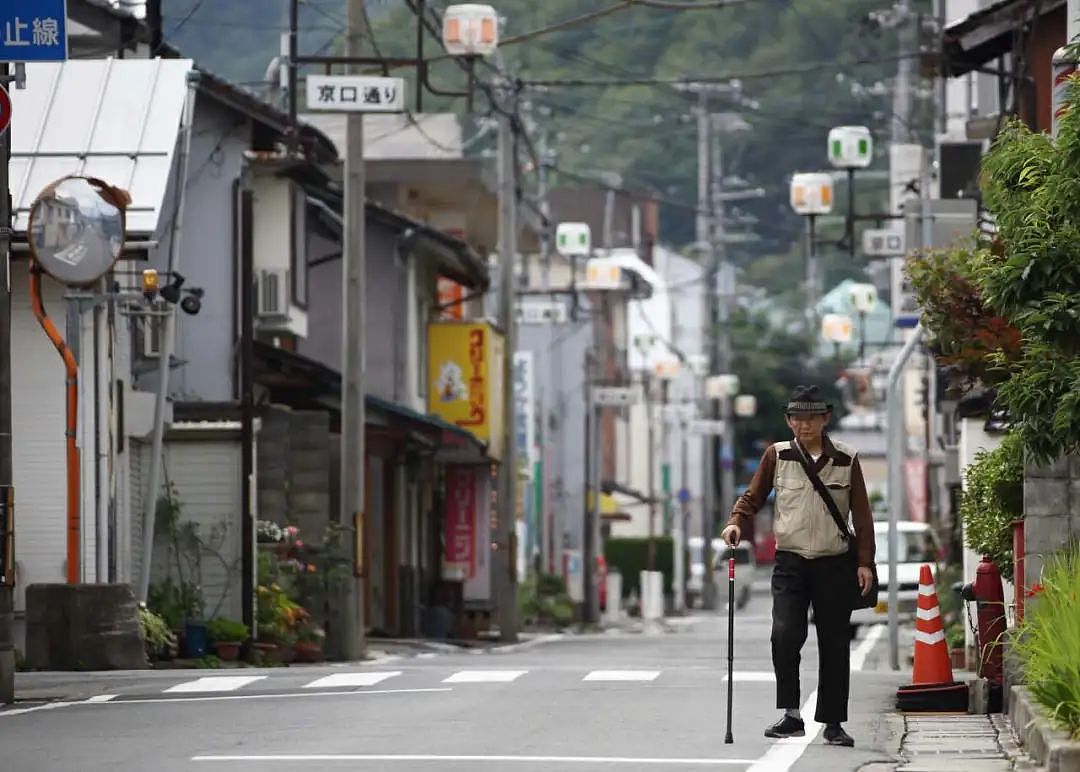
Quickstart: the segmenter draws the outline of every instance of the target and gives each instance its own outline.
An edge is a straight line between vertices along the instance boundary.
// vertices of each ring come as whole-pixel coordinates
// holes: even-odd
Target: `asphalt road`
[[[824,746],[818,725],[808,721],[807,737],[780,742],[764,739],[763,728],[777,718],[769,652],[769,598],[760,591],[736,617],[734,744],[724,745],[727,612],[692,616],[667,634],[612,632],[482,653],[426,654],[342,665],[217,671],[151,671],[93,674],[19,674],[19,694],[63,696],[63,701],[28,702],[0,711],[0,771],[11,772],[125,770],[244,772],[259,770],[574,770],[707,768],[759,772],[855,770],[872,760],[889,760],[891,702],[903,673],[853,672],[849,732],[857,739],[855,750]],[[817,671],[813,632],[804,651],[803,716],[812,716]],[[876,634],[854,642],[853,670],[879,659],[883,640]]]

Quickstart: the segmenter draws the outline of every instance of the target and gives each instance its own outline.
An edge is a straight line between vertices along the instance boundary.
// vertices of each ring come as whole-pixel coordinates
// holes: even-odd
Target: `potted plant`
[[[950,658],[952,667],[956,669],[964,669],[966,666],[965,633],[962,623],[958,622],[954,622],[949,627],[946,633],[947,644],[949,649]]]
[[[293,649],[294,661],[301,662],[318,662],[323,660],[323,642],[325,638],[325,632],[315,625],[305,624],[297,634],[297,639]]]
[[[238,657],[240,648],[247,640],[250,634],[248,627],[242,623],[235,620],[223,617],[217,617],[208,624],[209,636],[214,646],[217,656],[223,661],[235,661]]]

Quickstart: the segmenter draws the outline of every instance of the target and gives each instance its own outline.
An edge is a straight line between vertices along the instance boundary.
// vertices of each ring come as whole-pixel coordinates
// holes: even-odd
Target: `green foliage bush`
[[[250,634],[249,628],[241,622],[228,618],[218,617],[210,621],[208,629],[211,640],[215,642],[243,642],[247,640]]]
[[[570,625],[574,620],[575,610],[573,602],[566,592],[562,579],[556,575],[542,574],[538,577],[530,577],[519,586],[518,595],[519,615],[525,624],[553,625],[563,627]]]
[[[1018,434],[1008,434],[999,447],[989,452],[979,452],[965,473],[965,488],[961,502],[960,510],[964,523],[967,545],[978,554],[989,555],[1005,580],[1013,581],[1013,568],[1012,521],[1023,518],[1023,448]]]
[[[160,659],[166,650],[176,645],[176,639],[165,619],[140,603],[138,610],[139,626],[148,658],[152,660]]]
[[[1080,545],[1074,542],[1064,550],[1047,558],[1043,568],[1041,585],[1036,586],[1037,596],[1026,604],[1024,620],[1014,638],[1013,650],[1021,666],[1025,682],[1035,699],[1046,711],[1051,720],[1074,738],[1080,739],[1080,615],[1077,610],[1080,599]]]
[[[640,579],[640,572],[646,570],[648,559],[648,538],[613,537],[606,540],[604,544],[604,555],[609,571],[618,570],[622,576],[622,592],[624,598],[629,596],[632,592],[641,598]],[[674,545],[672,537],[656,537],[654,569],[663,573],[663,590],[666,595],[673,591],[673,569]]]

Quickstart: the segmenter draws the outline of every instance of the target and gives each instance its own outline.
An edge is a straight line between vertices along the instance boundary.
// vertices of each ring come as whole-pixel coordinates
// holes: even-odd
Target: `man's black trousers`
[[[846,721],[849,689],[851,605],[845,600],[851,596],[852,571],[848,557],[844,555],[808,559],[788,551],[777,551],[771,585],[773,598],[772,655],[777,687],[777,707],[783,709],[800,708],[800,688],[799,671],[802,649],[808,634],[808,606],[813,605],[818,641],[819,663],[818,691],[815,721],[822,723],[840,723]]]

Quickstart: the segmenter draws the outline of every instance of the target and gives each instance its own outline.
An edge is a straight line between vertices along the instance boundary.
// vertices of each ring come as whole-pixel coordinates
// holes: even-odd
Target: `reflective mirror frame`
[[[29,250],[35,262],[52,277],[68,286],[83,287],[93,284],[110,270],[123,253],[126,240],[126,209],[131,203],[131,194],[98,178],[79,175],[69,175],[55,181],[44,188],[31,205],[26,231]],[[50,215],[60,222],[42,223],[42,219]]]

